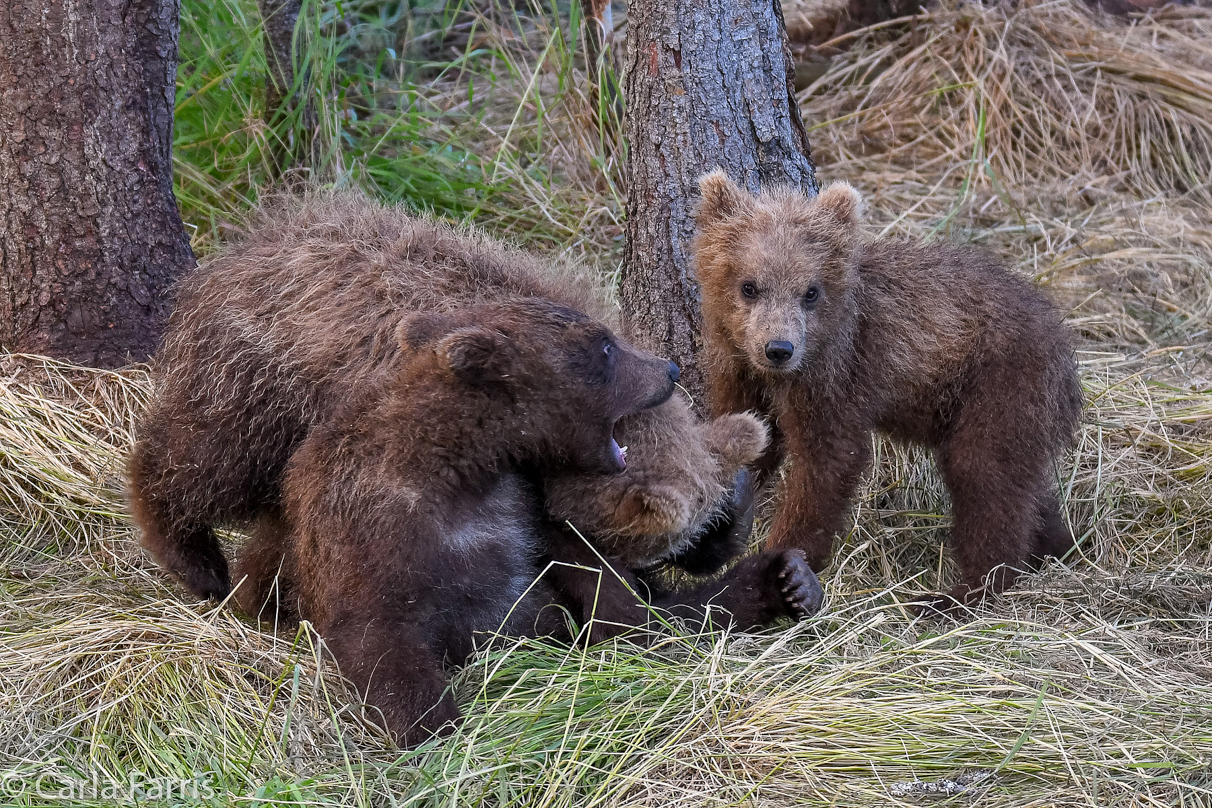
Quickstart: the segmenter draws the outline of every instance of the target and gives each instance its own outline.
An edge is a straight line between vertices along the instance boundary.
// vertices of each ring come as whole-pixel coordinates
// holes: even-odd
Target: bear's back
[[[924,410],[934,410],[944,398],[954,395],[971,371],[995,357],[1005,355],[1036,356],[1041,365],[1063,363],[1068,349],[1067,337],[1054,309],[1041,293],[982,249],[952,244],[923,244],[893,239],[883,239],[863,245],[856,255],[860,325],[860,348],[873,379],[873,386],[886,391],[889,406],[919,403]]]
[[[264,211],[247,239],[233,243],[188,276],[178,288],[178,300],[158,363],[161,367],[208,367],[215,388],[249,391],[289,383],[309,399],[313,388],[356,384],[392,360],[397,349],[396,329],[403,318],[414,311],[439,311],[507,296],[544,297],[604,319],[610,313],[607,294],[588,272],[571,266],[552,266],[470,230],[458,230],[431,218],[414,216],[347,192],[286,199]]]

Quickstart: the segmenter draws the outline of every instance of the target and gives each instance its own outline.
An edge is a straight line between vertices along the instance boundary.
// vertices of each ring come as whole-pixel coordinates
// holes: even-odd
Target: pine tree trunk
[[[624,82],[630,187],[627,209],[627,249],[621,278],[621,298],[630,333],[683,367],[683,383],[698,402],[703,400],[703,377],[696,364],[701,332],[700,299],[690,260],[698,176],[719,166],[752,191],[774,184],[789,184],[815,194],[817,186],[806,134],[794,98],[794,76],[778,0],[633,0],[628,11],[628,51]]]
[[[0,346],[7,349],[43,353],[93,365],[116,366],[130,359],[145,359],[154,349],[171,306],[169,286],[176,277],[195,263],[173,196],[171,153],[178,33],[178,0],[5,0],[0,5]]]

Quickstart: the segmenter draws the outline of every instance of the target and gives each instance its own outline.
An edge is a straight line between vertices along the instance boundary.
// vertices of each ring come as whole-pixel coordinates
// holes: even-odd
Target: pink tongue
[[[619,445],[617,441],[612,438],[611,441],[613,453],[616,460],[621,469],[626,469],[626,451]]]

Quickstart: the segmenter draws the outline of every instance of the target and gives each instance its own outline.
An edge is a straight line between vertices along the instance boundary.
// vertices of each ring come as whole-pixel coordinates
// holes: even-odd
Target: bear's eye
[[[610,340],[603,340],[602,349],[603,355],[608,359],[612,358],[615,349]]]
[[[820,296],[820,291],[819,287],[814,285],[809,288],[804,295],[803,298],[805,304],[811,306],[817,302]]]
[[[750,299],[756,298],[758,293],[756,285],[751,282],[746,282],[741,285],[741,292],[744,297]]]

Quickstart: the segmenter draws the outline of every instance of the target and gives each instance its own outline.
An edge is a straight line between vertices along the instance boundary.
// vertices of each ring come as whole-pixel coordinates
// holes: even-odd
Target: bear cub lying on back
[[[521,469],[619,473],[624,464],[613,430],[620,419],[661,405],[673,392],[677,366],[618,341],[605,326],[578,312],[538,298],[495,301],[451,312],[414,315],[400,323],[398,339],[406,349],[397,368],[348,392],[329,419],[311,429],[286,466],[281,516],[261,518],[237,571],[255,582],[280,569],[284,603],[316,627],[346,674],[382,712],[393,735],[406,746],[420,741],[458,716],[443,670],[443,662],[459,663],[473,651],[473,634],[504,629],[508,634],[561,634],[562,613],[549,604],[568,605],[549,576],[535,581],[544,544],[540,502]],[[656,603],[677,613],[711,598],[745,627],[812,612],[819,606],[820,588],[799,551],[770,551],[743,560],[708,590]],[[251,612],[263,593],[249,592]]]
[[[713,414],[754,410],[766,414],[778,430],[758,467],[759,481],[777,467],[785,453],[793,460],[769,538],[769,546],[803,548],[813,569],[824,567],[860,476],[871,462],[871,432],[932,448],[953,503],[952,545],[961,571],[961,583],[931,606],[940,609],[977,600],[983,592],[1001,590],[1038,557],[1064,554],[1074,542],[1060,514],[1054,471],[1056,457],[1070,444],[1080,414],[1081,395],[1072,348],[1057,312],[1040,293],[976,249],[860,238],[861,198],[847,183],[835,183],[813,200],[793,190],[773,190],[754,197],[718,170],[702,178],[694,261],[702,289],[709,389]]]

